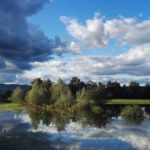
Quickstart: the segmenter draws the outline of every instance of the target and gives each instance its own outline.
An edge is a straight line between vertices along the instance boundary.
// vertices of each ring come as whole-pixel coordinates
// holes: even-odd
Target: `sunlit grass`
[[[109,104],[143,104],[144,105],[145,104],[150,105],[150,100],[138,99],[113,99],[108,102],[106,103]]]
[[[23,106],[22,104],[12,103],[6,103],[4,104],[0,104],[0,110],[11,110],[18,111],[22,110]]]

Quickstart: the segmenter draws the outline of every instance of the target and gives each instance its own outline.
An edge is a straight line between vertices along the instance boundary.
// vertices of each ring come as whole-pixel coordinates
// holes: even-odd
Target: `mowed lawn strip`
[[[20,104],[12,103],[6,103],[4,104],[0,104],[0,110],[20,110],[24,107]]]
[[[150,100],[140,99],[113,99],[109,101],[108,100],[107,104],[146,104],[150,105]]]

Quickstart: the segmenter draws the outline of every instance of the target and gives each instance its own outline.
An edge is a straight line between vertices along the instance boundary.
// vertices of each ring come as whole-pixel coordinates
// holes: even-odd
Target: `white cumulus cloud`
[[[66,26],[68,32],[75,38],[81,42],[82,42],[83,45],[87,47],[96,47],[94,48],[105,47],[107,44],[108,34],[106,30],[102,20],[97,17],[99,16],[95,15],[94,18],[86,20],[86,25],[83,25],[79,23],[76,19],[69,19],[68,17],[64,16],[60,17],[60,20],[64,22]]]
[[[87,19],[84,24],[81,23],[77,20],[73,18],[69,18],[65,16],[61,16],[60,19],[65,25],[67,30],[73,38],[77,39],[84,47],[89,48],[101,48],[107,46],[110,40],[113,39],[117,41],[120,45],[139,45],[143,44],[150,43],[150,19],[139,21],[137,19],[131,18],[126,18],[122,17],[113,19],[104,19],[103,15],[102,17],[96,13],[94,17],[91,19]]]
[[[69,57],[68,57],[59,58],[59,60],[51,60],[47,62],[36,62],[32,63],[32,65],[33,69],[31,71],[27,71],[22,74],[22,75],[18,77],[18,81],[24,79],[28,81],[34,78],[38,78],[39,77],[43,79],[47,79],[49,78],[55,81],[59,78],[61,78],[67,81],[71,79],[71,77],[76,76],[85,81],[91,80],[96,81],[106,82],[109,80],[116,80],[122,83],[128,83],[133,80],[141,83],[145,83],[150,82],[150,44],[144,44],[146,45],[142,45],[129,49],[128,52],[121,55],[115,56],[96,56],[76,55]]]

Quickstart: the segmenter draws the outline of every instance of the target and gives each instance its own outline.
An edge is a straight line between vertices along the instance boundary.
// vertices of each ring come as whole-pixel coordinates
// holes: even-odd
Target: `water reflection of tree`
[[[48,126],[51,123],[55,125],[57,129],[58,132],[65,130],[66,126],[66,125],[70,123],[70,121],[76,121],[80,120],[82,122],[83,126],[84,127],[88,125],[100,128],[105,126],[109,119],[108,115],[106,113],[102,114],[96,114],[88,112],[84,112],[84,115],[79,115],[81,114],[77,115],[81,117],[73,116],[75,117],[71,117],[64,114],[58,113],[51,113],[44,111],[40,111],[29,107],[27,108],[29,116],[30,117],[32,121],[32,125],[34,129],[37,129],[39,123],[42,122],[43,124]]]
[[[96,112],[91,111],[93,110],[87,109],[80,109],[82,110],[78,110],[78,113],[76,117],[78,122],[79,120],[83,126],[84,129],[86,127],[89,126],[100,128],[106,127],[105,126],[108,122],[110,118],[107,112],[102,109],[103,110]]]
[[[97,114],[89,114],[85,116],[82,116],[82,118],[80,118],[81,122],[83,126],[83,128],[88,127],[86,126],[90,126],[98,128],[104,128],[106,125],[110,120],[110,118],[105,114],[101,115]]]
[[[106,124],[110,122],[112,117],[115,116],[119,116],[122,108],[122,106],[118,106],[117,108],[113,106],[107,106],[103,107],[101,112],[99,113],[94,113],[93,111],[85,110],[78,111],[78,113],[74,116],[68,115],[64,113],[58,112],[52,113],[45,111],[38,110],[28,107],[30,108],[27,108],[29,116],[30,117],[32,121],[32,125],[34,129],[37,129],[39,123],[42,122],[43,124],[49,126],[47,125],[54,124],[56,127],[58,132],[64,131],[67,125],[68,124],[73,121],[74,122],[78,122],[82,123],[83,127],[84,128],[88,126],[90,126],[98,128],[103,128],[107,125]],[[135,116],[127,115],[123,117],[126,121],[128,123],[134,125],[140,125],[144,118],[145,117],[141,114],[140,116]],[[135,111],[134,113],[136,113]]]
[[[143,123],[144,117],[142,116],[140,117],[134,117],[136,118],[128,117],[124,119],[128,122],[126,123],[129,123],[131,125],[136,125],[134,126],[141,125],[142,121]]]
[[[51,119],[52,117],[51,113],[44,111],[42,111],[38,109],[34,109],[30,107],[25,108],[27,109],[28,113],[29,116],[32,122],[32,127],[35,129],[37,129],[38,125],[40,122],[41,120],[43,124],[48,125],[51,123]]]
[[[144,114],[142,109],[141,106],[137,105],[129,105],[127,106],[122,110],[121,115],[126,121],[128,123],[132,125],[141,125],[141,124],[144,119]]]
[[[149,118],[150,116],[150,106],[146,106],[145,109],[146,114]]]
[[[53,125],[54,123],[56,127],[58,132],[60,132],[64,130],[65,130],[67,124],[69,124],[69,123],[71,119],[72,118],[70,118],[67,116],[63,114],[59,113],[55,113],[54,115],[53,113],[52,121]]]
[[[38,125],[41,121],[44,125],[48,125],[47,126],[52,123],[53,125],[54,123],[56,127],[58,132],[63,131],[61,130],[65,130],[66,124],[69,124],[69,119],[71,119],[67,117],[69,116],[64,116],[64,113],[63,115],[60,113],[61,114],[57,113],[51,113],[47,111],[43,111],[36,109],[30,108],[32,107],[27,107],[27,109],[29,116],[31,119],[32,123],[32,127],[35,129],[39,128],[38,127]]]

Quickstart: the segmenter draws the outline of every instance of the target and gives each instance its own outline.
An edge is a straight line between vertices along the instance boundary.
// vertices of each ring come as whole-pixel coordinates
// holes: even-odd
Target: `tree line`
[[[109,115],[113,112],[112,108],[106,108],[110,106],[104,104],[109,100],[115,98],[128,98],[137,99],[139,98],[146,99],[150,98],[149,95],[150,87],[149,83],[144,86],[140,86],[137,82],[131,82],[128,86],[124,85],[120,85],[120,83],[116,82],[117,81],[113,82],[110,81],[105,84],[101,83],[97,83],[90,81],[86,83],[82,81],[78,78],[77,77],[73,77],[69,83],[67,84],[62,80],[60,79],[56,82],[55,83],[50,80],[42,80],[39,78],[34,80],[32,83],[31,87],[27,89],[22,89],[18,87],[13,91],[11,96],[12,102],[16,103],[20,103],[31,104],[31,105],[40,107],[47,111],[53,110],[56,112],[60,112],[63,114],[67,114],[70,116],[85,116],[88,114],[95,116],[96,113],[99,117],[103,118],[106,114]],[[126,117],[128,117],[132,113],[134,117],[136,113],[138,108],[140,109],[139,113],[141,116],[141,107],[136,108],[138,107],[131,106],[124,109],[122,115]]]
[[[75,104],[77,100],[82,99],[86,99],[87,102],[89,98],[90,99],[94,99],[96,103],[102,103],[107,100],[110,99],[150,99],[150,84],[147,84],[143,86],[140,86],[139,83],[133,81],[128,84],[130,85],[121,85],[119,82],[115,81],[109,81],[105,84],[100,82],[98,83],[91,81],[90,81],[86,83],[82,81],[78,78],[77,77],[73,77],[67,85],[63,80],[60,79],[55,83],[50,80],[44,80],[44,81],[39,78],[34,80],[31,87],[27,89],[24,90],[20,88],[19,87],[14,90],[12,94],[12,98],[14,101],[18,99],[26,101],[30,101],[33,103],[40,105],[44,103],[47,104],[52,104],[56,102],[56,106],[57,104],[57,100],[62,101],[68,102],[67,106],[68,105],[72,105]],[[10,91],[9,94],[10,96]]]

